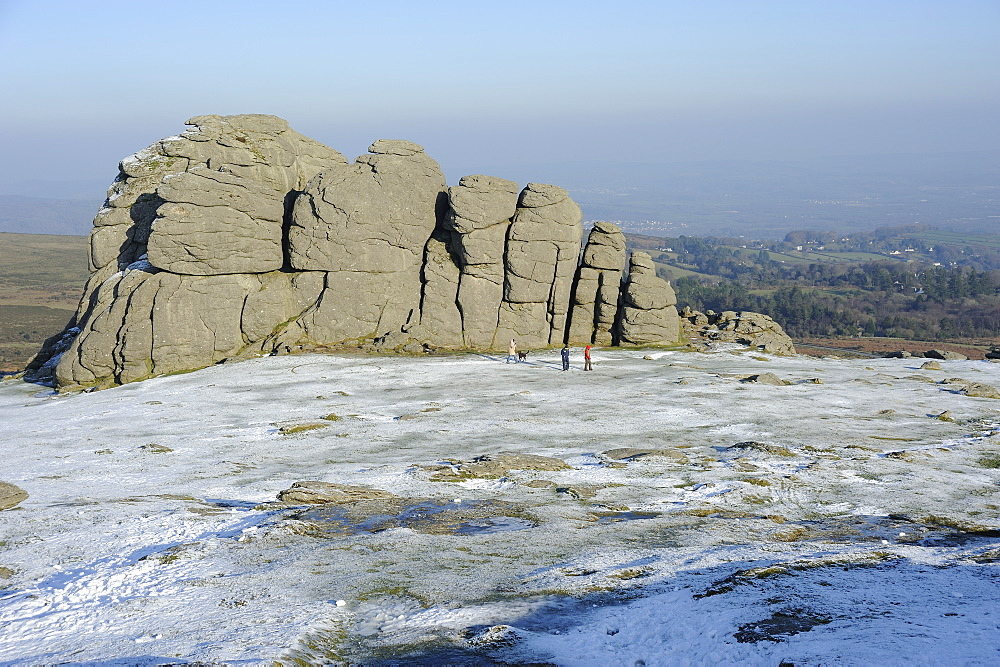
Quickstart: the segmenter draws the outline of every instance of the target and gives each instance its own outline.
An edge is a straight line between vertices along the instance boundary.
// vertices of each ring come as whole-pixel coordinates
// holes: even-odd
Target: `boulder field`
[[[166,138],[122,160],[89,237],[90,274],[77,310],[65,331],[49,340],[26,370],[27,378],[62,387],[104,387],[264,354],[343,347],[377,350],[504,350],[512,337],[524,349],[570,344],[637,345],[676,343],[682,337],[674,292],[645,253],[627,254],[622,230],[607,222],[595,223],[584,245],[581,208],[559,186],[531,183],[520,189],[512,180],[471,174],[449,188],[438,164],[419,145],[403,140],[378,140],[351,164],[341,153],[292,130],[286,121],[269,115],[207,116],[191,118],[182,134]]]

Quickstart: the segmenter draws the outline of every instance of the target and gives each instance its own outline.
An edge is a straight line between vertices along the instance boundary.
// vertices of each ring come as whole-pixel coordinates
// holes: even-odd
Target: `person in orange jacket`
[[[591,350],[591,346],[587,345],[584,350],[584,371],[592,370]]]

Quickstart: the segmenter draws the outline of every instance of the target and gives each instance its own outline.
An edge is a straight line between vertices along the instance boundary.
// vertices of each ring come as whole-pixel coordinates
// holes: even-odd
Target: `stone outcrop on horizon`
[[[29,377],[61,386],[108,386],[257,355],[342,346],[373,350],[504,349],[513,337],[522,349],[575,343],[640,345],[677,343],[681,335],[674,294],[645,253],[633,253],[624,284],[626,253],[623,232],[611,223],[596,222],[581,256],[582,212],[564,188],[531,182],[523,188],[511,181],[484,175],[466,176],[450,189],[439,166],[417,143],[380,139],[351,164],[342,154],[292,130],[284,120],[267,115],[195,116],[183,134],[163,139],[120,162],[120,172],[95,220],[90,237],[90,276],[75,316],[63,333],[47,342],[28,368]]]

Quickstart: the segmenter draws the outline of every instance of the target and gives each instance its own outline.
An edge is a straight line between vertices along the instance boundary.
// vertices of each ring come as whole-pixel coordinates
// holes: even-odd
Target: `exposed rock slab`
[[[0,510],[10,509],[16,506],[29,497],[28,493],[14,484],[0,481]]]
[[[294,483],[292,487],[283,491],[278,494],[278,499],[283,502],[290,503],[316,504],[335,503],[350,503],[365,500],[376,500],[396,498],[395,494],[383,490],[360,486],[356,486],[317,481],[303,481]]]
[[[470,478],[491,479],[502,477],[515,470],[558,471],[572,468],[559,458],[530,454],[502,453],[495,455],[485,455],[469,461],[452,461],[445,464],[422,465],[421,468],[431,473],[431,481],[459,481]]]

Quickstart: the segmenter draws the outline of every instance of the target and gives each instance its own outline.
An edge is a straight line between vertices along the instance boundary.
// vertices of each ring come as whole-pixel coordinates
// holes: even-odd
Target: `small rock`
[[[375,500],[396,498],[394,494],[382,490],[359,486],[344,485],[319,481],[304,481],[294,483],[292,487],[279,493],[277,497],[281,502],[314,504],[331,503],[348,503],[363,500]]]
[[[920,368],[926,370],[942,370],[941,364],[937,361],[928,361],[923,363]]]
[[[760,374],[751,375],[741,379],[741,382],[748,383],[757,383],[778,386],[783,386],[789,384],[772,373],[769,372]]]
[[[962,391],[963,394],[970,397],[979,397],[996,399],[1000,399],[1000,391],[991,385],[973,382],[968,384]]]
[[[28,493],[15,485],[5,482],[0,482],[0,510],[11,509],[29,497]]]
[[[752,450],[769,454],[787,457],[791,457],[795,456],[794,452],[783,446],[754,441],[745,441],[734,444],[726,449],[731,450]]]
[[[324,428],[330,425],[330,420],[325,420],[321,422],[316,421],[308,422],[300,422],[284,424],[279,426],[279,433],[283,435],[288,435]]]
[[[944,360],[965,360],[969,358],[964,355],[947,350],[932,349],[925,352],[924,356],[928,358]]]
[[[942,421],[953,422],[954,420],[950,411],[947,410],[935,416],[937,419]]]

